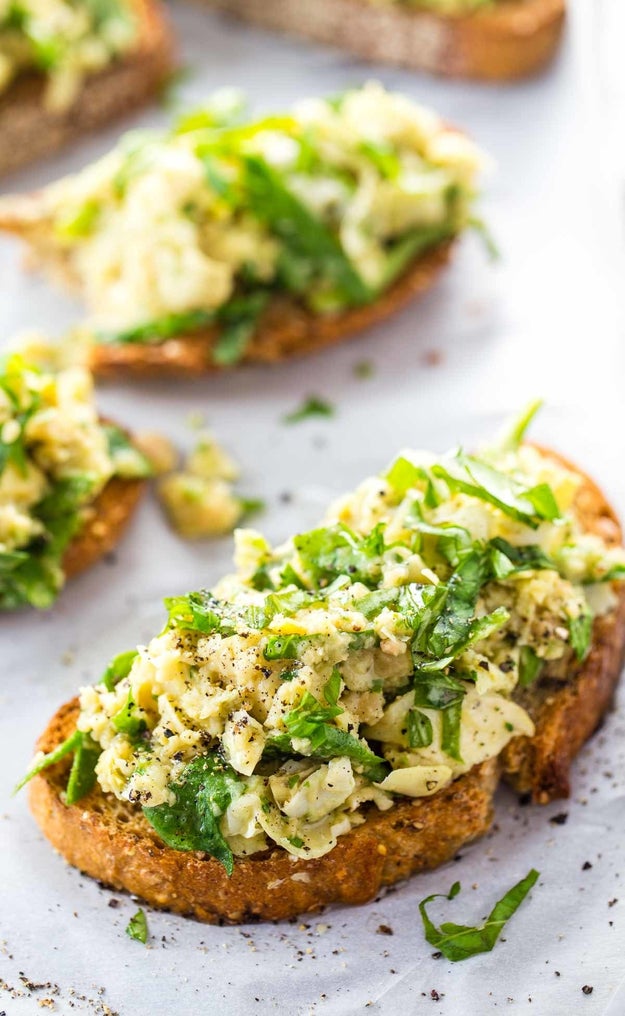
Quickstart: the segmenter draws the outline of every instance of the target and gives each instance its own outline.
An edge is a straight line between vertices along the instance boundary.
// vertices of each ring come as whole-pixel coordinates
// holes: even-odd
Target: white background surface
[[[520,808],[509,791],[500,792],[496,825],[487,839],[462,852],[462,860],[414,880],[363,909],[332,909],[303,923],[218,929],[149,910],[150,948],[128,940],[123,930],[137,905],[120,893],[116,910],[107,905],[113,895],[66,866],[48,847],[28,814],[25,795],[10,801],[9,790],[28,765],[34,740],[55,708],[81,684],[97,678],[110,655],[147,638],[162,625],[161,596],[212,584],[230,565],[231,541],[184,545],[167,530],[154,503],[147,499],[113,564],[103,564],[69,586],[53,612],[0,618],[2,672],[0,690],[0,940],[0,976],[17,994],[0,985],[0,1008],[10,1016],[41,1012],[38,1001],[52,996],[56,1012],[153,1016],[205,1013],[349,1014],[359,1012],[476,1016],[493,1012],[624,1016],[625,993],[619,991],[625,945],[625,786],[622,712],[614,714],[577,762],[572,800],[541,809]],[[491,153],[497,167],[487,182],[483,210],[504,253],[494,267],[472,237],[463,242],[455,263],[434,292],[391,323],[324,355],[270,370],[251,370],[194,383],[109,387],[100,392],[103,409],[127,425],[165,429],[183,446],[192,444],[188,413],[199,411],[242,465],[244,492],[268,500],[261,526],[273,540],[316,521],[330,497],[384,466],[399,447],[410,445],[441,449],[460,441],[470,447],[531,396],[543,395],[548,403],[535,432],[592,471],[625,516],[621,221],[622,200],[613,163],[621,98],[622,35],[615,46],[615,2],[600,8],[610,30],[599,36],[589,3],[579,0],[562,57],[545,77],[521,86],[498,89],[437,81],[389,69],[364,67],[335,52],[269,36],[190,9],[173,8],[190,77],[179,91],[189,103],[199,103],[211,88],[231,83],[248,89],[258,110],[281,106],[300,96],[336,90],[374,76],[439,109],[445,117],[463,126]],[[463,893],[434,912],[437,919],[477,924],[506,889],[534,866],[542,872],[539,883],[492,953],[457,965],[432,958],[417,913],[418,900],[461,879]],[[16,247],[3,240],[0,244],[0,335],[33,325],[57,332],[77,318],[78,308],[41,282],[21,275]],[[5,185],[26,190],[72,169],[107,149],[117,132],[115,128]],[[280,417],[312,392],[336,404],[336,417],[286,427]],[[357,380],[353,366],[366,359],[376,365],[373,379]],[[132,123],[165,123],[168,113],[156,108]],[[27,992],[19,976],[54,987]],[[551,824],[549,818],[567,811],[566,825]],[[376,932],[381,923],[393,927],[393,937]]]

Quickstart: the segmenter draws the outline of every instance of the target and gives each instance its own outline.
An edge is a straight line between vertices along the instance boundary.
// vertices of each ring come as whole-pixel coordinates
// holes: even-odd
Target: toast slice
[[[41,159],[84,133],[100,128],[109,121],[127,113],[148,101],[164,83],[173,66],[173,40],[165,14],[158,0],[131,0],[140,24],[136,47],[127,55],[100,71],[87,76],[75,102],[67,109],[57,113],[45,109],[42,100],[45,84],[41,75],[30,73],[21,74],[0,97],[0,176],[9,173],[28,163]]]
[[[145,487],[145,481],[140,479],[124,479],[114,476],[106,485],[86,512],[84,524],[68,546],[63,557],[63,568],[66,578],[73,578],[92,566],[113,549],[121,538],[137,506]]]
[[[536,727],[534,736],[514,738],[499,757],[480,764],[429,798],[399,798],[390,810],[381,812],[370,804],[363,824],[340,837],[335,848],[316,860],[296,859],[279,847],[238,860],[230,880],[219,862],[202,853],[172,850],[163,843],[138,809],[96,788],[70,808],[62,803],[69,765],[67,759],[43,771],[31,781],[30,806],[46,837],[70,863],[103,882],[135,893],[154,905],[209,921],[235,922],[287,918],[334,902],[361,903],[371,900],[380,889],[414,873],[436,867],[452,857],[460,847],[485,833],[491,823],[493,795],[502,769],[508,782],[539,804],[569,793],[569,770],[579,749],[594,731],[609,705],[619,677],[625,643],[625,587],[614,584],[616,602],[611,612],[595,621],[591,651],[580,665],[566,658],[558,676],[549,670],[530,687],[514,695],[531,714]],[[558,455],[541,450],[559,463],[583,476],[574,507],[587,530],[601,535],[611,545],[620,545],[620,529],[614,513],[595,484]],[[79,704],[76,699],[59,709],[36,747],[46,753],[56,749],[75,729]]]
[[[302,35],[320,42],[342,47],[363,59],[401,65],[442,75],[497,81],[518,79],[535,73],[545,66],[554,55],[561,37],[565,19],[565,0],[498,0],[494,6],[466,15],[452,16],[394,3],[372,3],[367,0],[319,0],[315,3],[304,4],[299,0],[198,0],[203,4],[247,20],[264,27]]]
[[[33,778],[30,788],[30,807],[45,836],[69,863],[107,885],[138,895],[152,905],[212,923],[234,923],[285,919],[335,903],[361,904],[372,900],[381,888],[450,860],[460,848],[488,831],[492,818],[492,800],[498,778],[498,760],[485,762],[430,798],[404,799],[387,812],[380,812],[372,804],[364,823],[339,839],[336,848],[316,860],[299,859],[278,848],[237,860],[230,878],[217,860],[200,852],[183,852],[165,846],[139,810],[96,788],[70,808],[61,801],[70,764],[64,761]],[[38,743],[38,749],[48,753],[74,731],[79,707],[76,699],[59,709]]]
[[[533,738],[521,737],[513,739],[504,750],[502,757],[505,779],[521,794],[528,795],[534,803],[546,803],[555,799],[568,797],[570,792],[570,769],[579,750],[594,732],[611,705],[625,657],[625,585],[614,584],[616,603],[614,610],[595,619],[591,649],[583,663],[574,666],[574,675],[567,674],[564,683],[561,674],[556,677],[548,671],[526,690],[517,689],[514,699],[527,710],[535,724],[536,730]],[[541,449],[563,466],[582,475],[583,481],[577,493],[574,508],[585,529],[602,537],[608,545],[616,546],[622,543],[621,529],[615,513],[593,480],[578,470],[570,461],[552,452]]]

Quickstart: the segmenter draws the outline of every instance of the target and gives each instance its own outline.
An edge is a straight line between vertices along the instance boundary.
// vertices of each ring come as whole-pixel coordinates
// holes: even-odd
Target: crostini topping
[[[215,325],[214,361],[225,366],[241,359],[272,296],[287,296],[317,315],[337,312],[375,300],[421,254],[469,225],[480,155],[468,138],[422,107],[373,83],[331,99],[299,101],[291,112],[246,121],[238,104],[219,95],[203,110],[182,119],[167,135],[129,134],[111,154],[79,173],[45,189],[29,214],[28,235],[44,266],[57,261],[85,296],[99,342],[154,343]]]
[[[146,461],[118,427],[99,421],[94,401],[91,375],[84,368],[76,366],[56,373],[42,371],[18,354],[11,354],[0,360],[0,609],[10,609],[28,604],[37,607],[49,607],[63,585],[62,557],[67,545],[79,529],[90,505],[112,476],[133,477],[147,475],[149,468]]]
[[[160,479],[157,486],[158,496],[172,526],[180,536],[190,540],[213,537],[232,532],[237,524],[247,515],[262,508],[262,502],[242,497],[236,493],[234,485],[239,476],[239,467],[208,431],[202,431],[199,435],[194,449],[188,457],[182,469],[172,471]]]
[[[74,102],[86,75],[99,71],[129,50],[135,43],[138,27],[131,5],[125,0],[106,0],[96,3],[78,0],[0,0],[0,93],[6,90],[19,74],[26,72],[35,72],[45,75],[46,87],[43,100],[46,108],[53,112],[63,112]]]
[[[613,603],[611,581],[625,578],[625,553],[582,529],[574,504],[581,477],[521,439],[531,412],[502,441],[472,457],[460,451],[441,456],[406,451],[386,470],[337,502],[317,529],[299,534],[275,550],[255,531],[237,532],[236,571],[213,589],[167,599],[168,622],[151,644],[114,660],[99,685],[82,689],[78,729],[101,749],[95,772],[102,790],[139,806],[165,842],[180,849],[206,850],[231,870],[234,858],[277,844],[296,856],[313,859],[331,850],[340,835],[364,820],[367,807],[391,808],[398,796],[420,797],[434,794],[474,766],[499,754],[512,737],[533,734],[533,722],[515,698],[515,690],[541,678],[565,680],[590,649],[593,610],[608,611]]]

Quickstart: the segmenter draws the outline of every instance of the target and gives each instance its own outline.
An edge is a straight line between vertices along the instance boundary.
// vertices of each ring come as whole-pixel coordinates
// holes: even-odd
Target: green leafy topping
[[[507,515],[532,528],[537,528],[541,520],[553,521],[561,516],[552,491],[547,484],[540,484],[532,488],[525,487],[517,481],[486,463],[459,452],[456,458],[458,471],[453,473],[440,464],[432,466],[432,474],[436,477],[444,480],[452,493],[458,491],[491,503]]]
[[[197,756],[187,764],[179,780],[170,786],[175,803],[142,808],[144,815],[163,841],[174,849],[188,851],[203,851],[215,858],[223,865],[228,875],[232,874],[234,863],[233,854],[220,829],[220,819],[232,801],[243,792],[244,786],[234,770],[215,755]]]
[[[543,403],[541,399],[537,399],[530,402],[508,425],[499,443],[499,447],[503,450],[512,451],[517,451],[524,439],[526,432]]]
[[[388,774],[389,767],[385,760],[375,755],[362,741],[331,723],[343,711],[337,704],[331,704],[324,706],[309,692],[305,692],[300,703],[285,719],[285,726],[291,738],[302,738],[310,741],[311,753],[319,758],[328,759],[342,756],[350,758],[372,782],[379,782]],[[289,751],[289,739],[283,739],[277,746],[281,750]],[[328,691],[328,685],[326,685],[326,702]],[[332,699],[332,692],[330,688],[330,702]]]
[[[83,736],[81,731],[75,730],[65,741],[52,751],[46,754],[35,763],[14,789],[13,794],[17,793],[21,789],[33,778],[47,768],[55,764],[61,760],[67,755],[75,751],[81,743]]]
[[[133,696],[132,690],[129,690],[126,700],[122,706],[111,718],[111,723],[115,730],[126,735],[131,739],[135,739],[148,727],[143,712],[137,704]]]
[[[139,655],[138,650],[130,650],[121,653],[114,657],[107,667],[102,676],[101,681],[105,686],[108,691],[112,691],[119,681],[128,676],[135,660]]]
[[[165,605],[169,613],[168,625],[184,630],[198,631],[207,634],[214,632],[227,636],[234,634],[236,628],[231,618],[224,615],[224,605],[210,593],[205,591],[199,591],[183,596],[164,599]]]
[[[100,344],[147,344],[158,343],[206,328],[215,323],[215,311],[197,310],[178,313],[172,313],[150,322],[146,322],[125,330],[113,332],[98,331],[95,336]]]
[[[148,928],[146,915],[142,908],[139,908],[135,914],[131,918],[126,928],[127,935],[132,939],[140,942],[146,944],[148,936]]]
[[[287,635],[285,636],[270,636],[267,640],[263,653],[265,660],[297,659],[302,645],[309,640],[305,637],[294,635]]]
[[[539,677],[543,664],[543,660],[537,656],[533,649],[529,646],[523,646],[520,651],[518,678],[518,683],[520,687],[526,687],[533,683]]]
[[[443,923],[438,930],[427,915],[426,906],[436,898],[454,899],[460,891],[461,887],[459,881],[453,884],[448,894],[432,894],[420,902],[419,908],[424,927],[426,941],[452,962],[464,960],[480,953],[492,951],[504,926],[514,914],[537,881],[540,873],[532,868],[529,873],[499,900],[484,923],[478,926],[464,926],[451,923]]]
[[[291,412],[283,416],[283,422],[290,424],[297,423],[309,418],[317,416],[332,417],[335,413],[335,409],[329,402],[314,395],[305,399],[299,407]]]
[[[586,657],[590,649],[592,639],[593,617],[592,612],[586,608],[578,617],[569,619],[568,623],[570,644],[579,662],[583,661]]]
[[[212,351],[212,356],[215,363],[221,366],[232,366],[241,360],[245,353],[248,345],[257,328],[261,315],[267,304],[269,296],[265,291],[258,291],[249,295],[236,298],[223,306],[217,314],[217,320],[220,326],[219,334]]]
[[[399,456],[392,464],[386,473],[385,478],[395,494],[402,499],[408,491],[412,488],[421,486],[424,481],[427,481],[427,474],[423,468],[416,465],[411,462],[403,456]]]
[[[380,556],[384,549],[383,526],[378,525],[366,537],[359,537],[346,526],[339,524],[334,526],[321,528],[296,536],[293,541],[305,570],[314,585],[323,587],[342,576],[347,576],[352,583],[357,581],[369,586],[375,586],[379,580],[381,572],[381,563]]]
[[[259,220],[267,225],[297,257],[307,259],[321,282],[331,282],[336,288],[340,301],[344,304],[367,303],[373,295],[346,257],[338,240],[314,214],[307,209],[287,187],[277,171],[270,167],[261,157],[249,155],[245,159],[244,184],[251,208]]]
[[[99,744],[93,740],[89,734],[84,733],[76,746],[65,795],[65,805],[71,806],[88,794],[96,782],[96,765],[102,750]]]
[[[407,735],[410,748],[420,748],[429,746],[432,742],[433,738],[433,730],[431,721],[427,715],[419,710],[415,709],[410,709],[407,715]]]

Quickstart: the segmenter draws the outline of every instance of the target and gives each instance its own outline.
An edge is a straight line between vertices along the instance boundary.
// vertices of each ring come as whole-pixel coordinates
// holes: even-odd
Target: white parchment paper
[[[129,940],[123,930],[137,906],[129,897],[102,889],[54,856],[28,814],[25,796],[10,800],[10,789],[28,765],[34,740],[57,705],[99,675],[110,655],[146,639],[162,624],[161,597],[214,582],[230,566],[231,540],[184,545],[165,526],[155,504],[147,499],[115,559],[70,584],[53,612],[0,618],[2,674],[0,680],[0,1010],[13,1016],[44,1011],[145,1016],[216,1013],[348,1014],[361,1012],[474,1016],[494,1012],[623,1016],[625,938],[625,817],[623,712],[614,712],[575,765],[573,798],[542,809],[522,808],[511,793],[501,790],[493,832],[444,868],[413,880],[364,908],[332,910],[285,925],[217,929],[148,909],[149,948]],[[188,414],[199,411],[242,465],[244,491],[268,500],[262,527],[273,540],[317,521],[327,500],[383,466],[401,446],[470,446],[499,427],[505,414],[537,394],[548,401],[535,433],[591,470],[625,516],[621,228],[615,175],[607,171],[603,87],[596,74],[602,48],[589,4],[582,0],[575,7],[563,55],[543,78],[518,86],[494,88],[434,80],[388,68],[364,67],[341,54],[265,34],[183,6],[172,8],[190,75],[179,91],[188,103],[198,103],[214,87],[231,83],[248,89],[258,110],[280,107],[297,97],[335,90],[373,76],[437,107],[445,117],[467,128],[495,159],[483,207],[504,255],[494,267],[473,237],[463,242],[450,272],[426,299],[381,328],[322,356],[268,370],[250,370],[197,382],[108,387],[100,392],[104,411],[131,426],[164,428],[182,445],[191,445]],[[460,880],[464,889],[457,899],[432,910],[437,919],[475,924],[531,866],[542,878],[492,953],[457,965],[433,957],[421,930],[417,901]],[[36,325],[57,333],[77,318],[78,307],[39,280],[21,274],[16,246],[0,242],[0,335]],[[112,144],[115,128],[8,182],[6,188],[29,189],[81,165]],[[336,405],[336,417],[286,427],[280,417],[313,392]],[[154,108],[126,124],[164,124],[168,113]],[[364,360],[375,364],[374,377],[358,380],[353,367]]]

